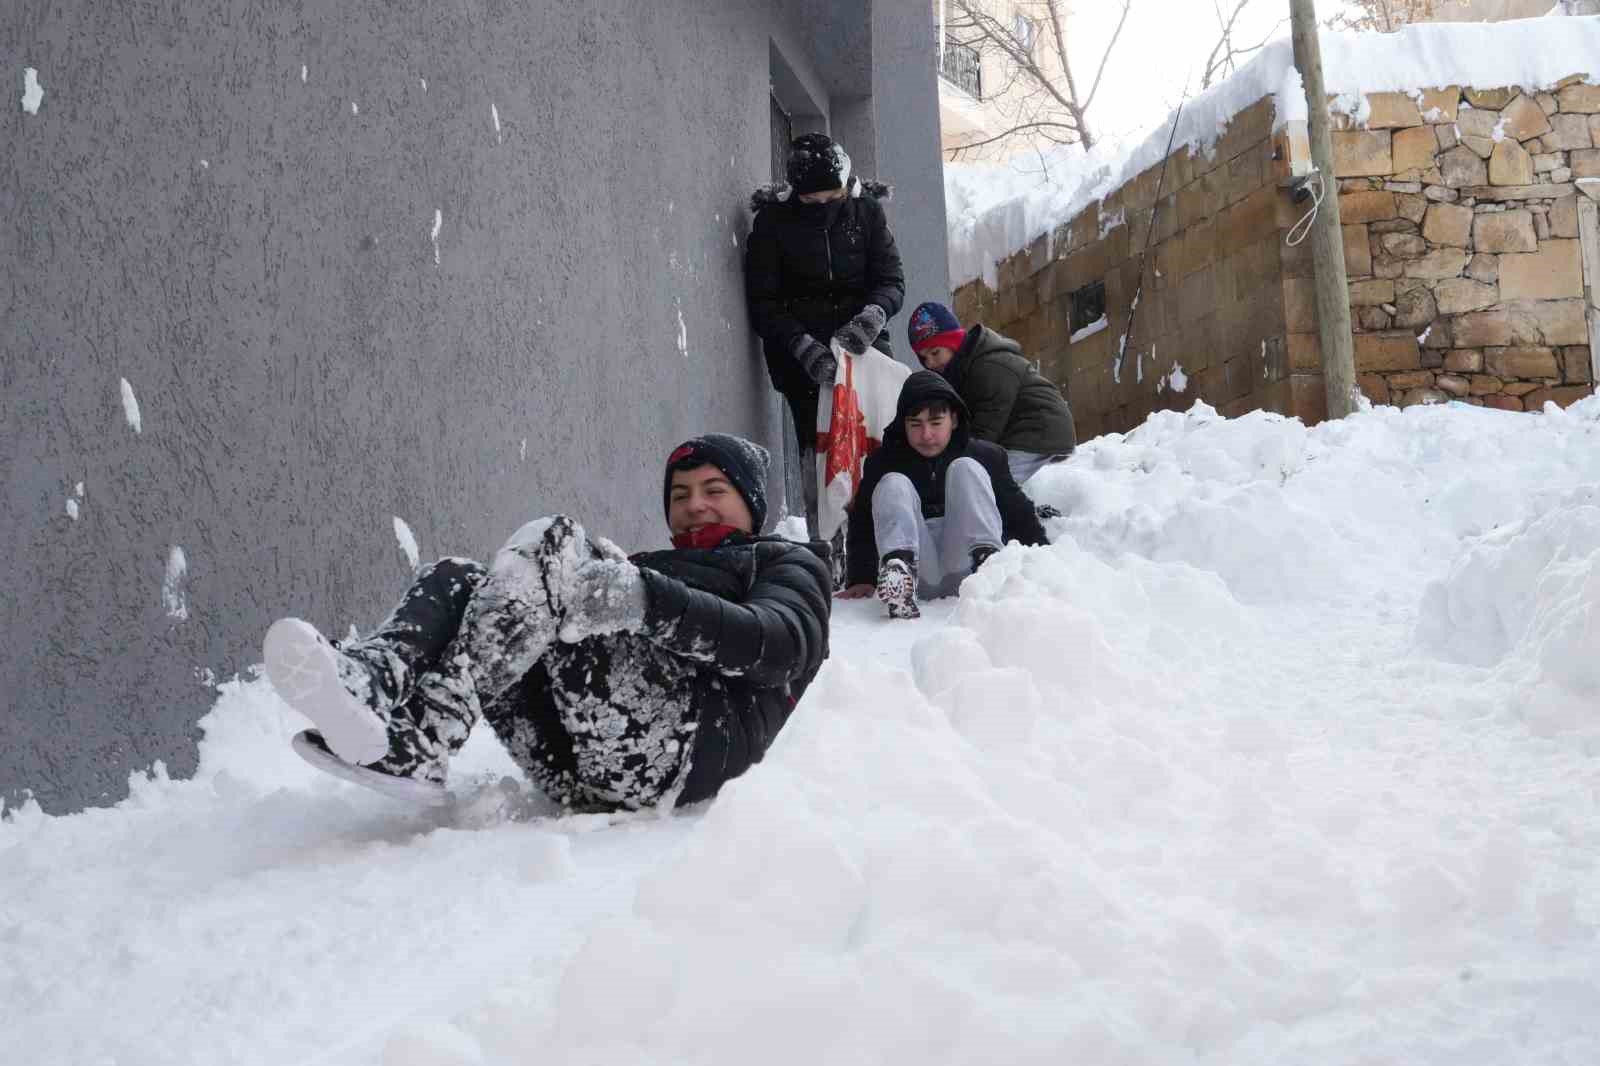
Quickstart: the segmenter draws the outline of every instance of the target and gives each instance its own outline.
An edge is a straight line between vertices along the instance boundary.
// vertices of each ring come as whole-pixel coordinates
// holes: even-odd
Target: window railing
[[[943,78],[975,98],[982,99],[982,72],[979,52],[971,46],[947,40],[943,44],[940,73]]]

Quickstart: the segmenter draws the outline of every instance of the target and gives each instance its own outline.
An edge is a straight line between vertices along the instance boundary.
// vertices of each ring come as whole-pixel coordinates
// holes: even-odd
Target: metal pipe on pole
[[[1314,0],[1290,0],[1295,63],[1303,79],[1308,108],[1308,130],[1312,159],[1321,187],[1320,205],[1312,227],[1312,248],[1322,367],[1329,418],[1341,418],[1357,410],[1358,396],[1355,379],[1351,314],[1337,181],[1335,177],[1330,118],[1327,102]]]
[[[944,70],[944,57],[946,44],[947,24],[946,4],[948,0],[939,0],[938,13],[938,69],[941,74]]]

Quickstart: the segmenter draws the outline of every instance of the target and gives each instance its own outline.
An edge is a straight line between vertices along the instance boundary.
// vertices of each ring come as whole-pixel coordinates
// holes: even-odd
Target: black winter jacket
[[[869,304],[879,305],[891,320],[904,303],[904,277],[900,258],[880,200],[890,195],[888,186],[852,178],[848,198],[821,205],[800,203],[785,183],[761,188],[752,196],[753,224],[746,248],[745,269],[747,306],[754,327],[761,338],[772,384],[789,400],[803,445],[814,446],[818,389],[793,357],[794,342],[807,333],[826,347],[832,334]],[[875,345],[888,354],[890,330],[886,325]]]
[[[944,516],[944,480],[950,464],[962,456],[976,459],[990,476],[1001,518],[1003,539],[1031,546],[1049,543],[1032,502],[1012,477],[1004,449],[971,436],[967,406],[944,377],[929,371],[918,371],[907,378],[900,395],[894,422],[885,433],[882,446],[868,456],[863,465],[862,482],[849,511],[847,555],[847,584],[876,584],[879,562],[871,504],[872,495],[882,477],[895,471],[909,477],[919,494],[925,519]],[[904,430],[905,417],[934,399],[947,399],[958,413],[958,424],[945,451],[931,460],[922,456],[911,447]]]
[[[971,411],[970,428],[973,436],[1005,448],[1045,455],[1070,454],[1076,447],[1075,429],[1070,409],[1058,387],[1040,375],[1022,354],[1018,343],[981,325],[974,325],[943,373]]]
[[[701,665],[695,707],[698,724],[687,780],[677,802],[690,803],[713,797],[723,784],[758,763],[827,657],[832,581],[823,545],[808,546],[773,537],[751,537],[739,535],[712,549],[679,549],[642,553],[631,557],[646,582],[648,605],[642,635],[658,646]]]

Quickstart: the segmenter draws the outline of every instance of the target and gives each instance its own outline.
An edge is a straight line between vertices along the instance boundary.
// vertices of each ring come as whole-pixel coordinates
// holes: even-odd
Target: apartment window
[[[943,78],[975,98],[982,99],[982,77],[980,56],[976,48],[950,40],[947,35],[941,50],[940,73]]]
[[[784,180],[790,146],[793,136],[792,118],[774,93],[769,93],[771,179],[775,182]]]
[[[1106,316],[1105,286],[1103,282],[1096,282],[1075,290],[1071,295],[1070,328],[1072,333],[1077,334]]]

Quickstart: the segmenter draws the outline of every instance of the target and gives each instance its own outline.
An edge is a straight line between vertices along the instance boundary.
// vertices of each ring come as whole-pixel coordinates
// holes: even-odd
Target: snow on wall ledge
[[[1173,153],[1186,148],[1208,154],[1232,118],[1265,97],[1275,99],[1276,128],[1306,117],[1306,102],[1289,37],[1272,42],[1234,76],[1185,103],[1175,136],[1168,114],[1141,139],[1104,140],[1087,153],[1072,145],[1044,154],[1045,167],[1025,172],[1006,164],[946,164],[944,169],[949,230],[949,262],[952,287],[981,277],[992,289],[997,285],[998,263],[1164,159],[1170,135]],[[1578,70],[1600,79],[1600,17],[1553,17],[1492,24],[1444,24],[1409,26],[1393,34],[1323,33],[1322,42],[1326,86],[1336,109],[1362,120],[1366,93],[1416,90],[1454,85],[1519,86],[1532,90],[1549,89]]]

